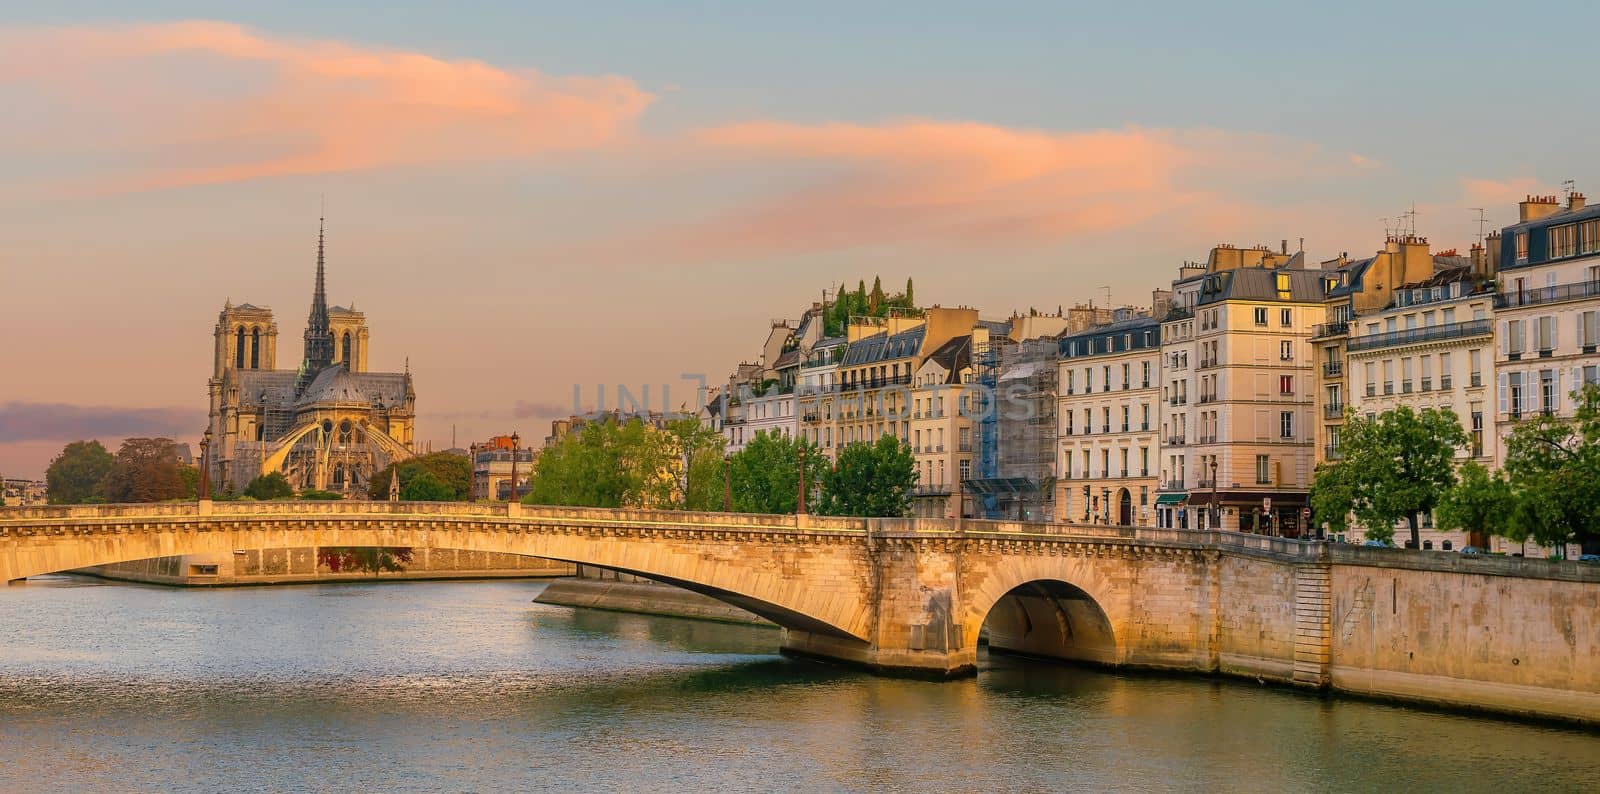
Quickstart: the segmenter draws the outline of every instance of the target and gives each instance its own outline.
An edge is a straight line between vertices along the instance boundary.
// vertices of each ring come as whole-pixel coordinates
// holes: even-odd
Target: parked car
[[[1593,563],[1600,563],[1600,554],[1582,554],[1576,559],[1580,562]]]
[[[1366,539],[1362,545],[1367,547],[1384,548],[1395,548],[1393,544],[1389,542],[1377,539]]]
[[[1459,551],[1460,555],[1471,556],[1481,556],[1487,553],[1487,550],[1482,548],[1468,545],[1470,546],[1463,546]]]

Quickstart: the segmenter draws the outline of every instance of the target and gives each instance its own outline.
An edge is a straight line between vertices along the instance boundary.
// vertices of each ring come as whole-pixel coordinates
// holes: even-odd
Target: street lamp
[[[806,446],[803,441],[796,445],[799,457],[799,475],[798,492],[797,515],[803,515],[807,513],[806,498]]]
[[[725,454],[724,462],[725,496],[724,512],[731,513],[731,468],[732,454]]]
[[[518,501],[518,462],[520,443],[520,436],[515,430],[511,437],[513,455],[511,461],[511,492],[509,501]]]
[[[1217,491],[1218,487],[1217,476],[1217,471],[1218,465],[1214,456],[1210,462],[1211,483],[1212,489],[1211,512],[1212,516],[1211,525],[1211,529],[1216,530],[1220,529],[1220,505],[1218,501]]]

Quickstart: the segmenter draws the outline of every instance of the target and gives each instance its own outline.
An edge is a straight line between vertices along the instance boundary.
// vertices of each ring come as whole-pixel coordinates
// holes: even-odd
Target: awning
[[[1188,495],[1184,493],[1164,493],[1158,495],[1155,503],[1157,506],[1164,505],[1173,505],[1182,503],[1186,501]]]

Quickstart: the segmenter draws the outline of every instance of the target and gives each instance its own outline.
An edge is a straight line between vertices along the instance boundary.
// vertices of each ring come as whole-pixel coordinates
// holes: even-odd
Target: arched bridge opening
[[[1005,653],[1052,660],[1110,665],[1118,662],[1116,639],[1109,617],[1100,604],[1083,589],[1064,581],[1047,579],[1030,581],[1013,588],[998,599],[987,614],[979,641],[987,644],[991,653]]]

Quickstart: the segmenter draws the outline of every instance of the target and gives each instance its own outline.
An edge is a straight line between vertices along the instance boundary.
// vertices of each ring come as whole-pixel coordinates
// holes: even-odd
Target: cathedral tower
[[[332,363],[334,358],[334,347],[331,332],[325,286],[325,225],[323,219],[319,219],[319,233],[314,294],[304,338],[304,371],[312,376]]]

